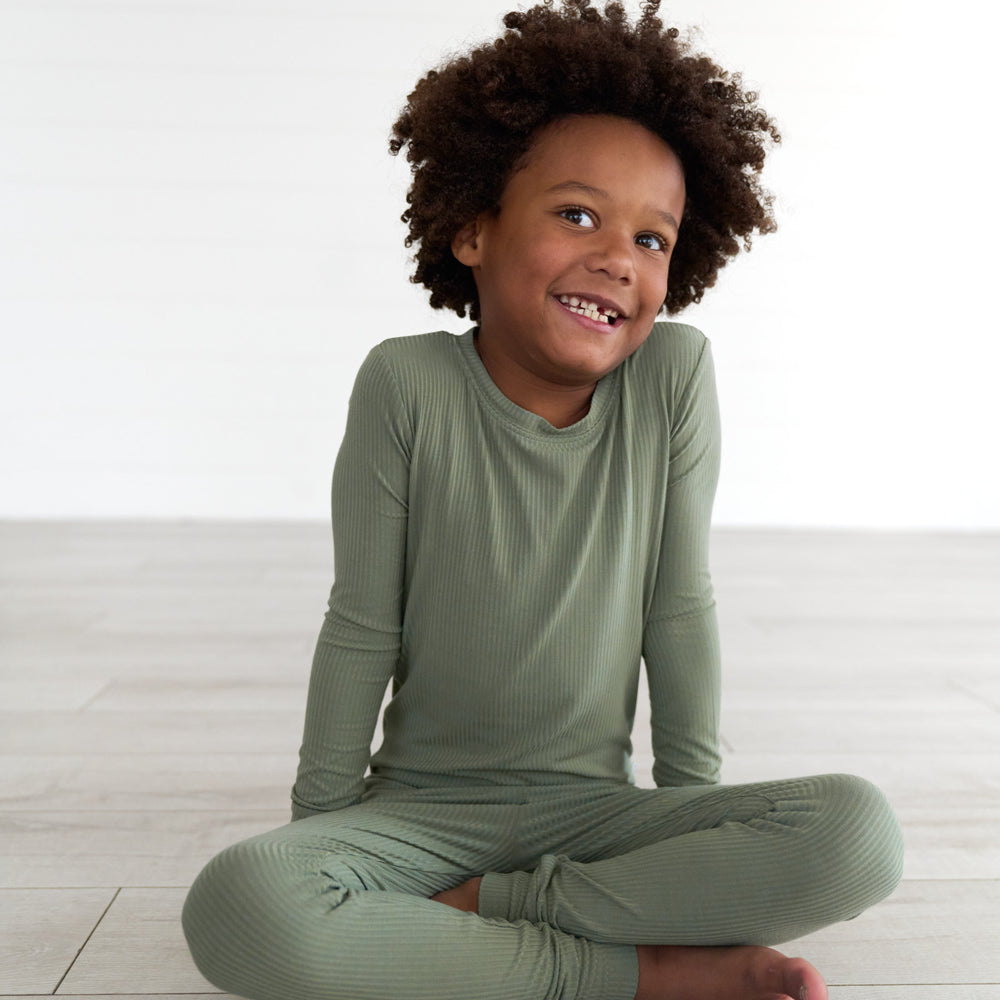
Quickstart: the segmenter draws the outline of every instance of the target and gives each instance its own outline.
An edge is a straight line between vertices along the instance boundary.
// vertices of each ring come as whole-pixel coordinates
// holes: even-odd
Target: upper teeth
[[[574,312],[599,322],[609,323],[618,317],[618,312],[613,309],[600,307],[594,302],[574,296],[561,295],[558,300]]]

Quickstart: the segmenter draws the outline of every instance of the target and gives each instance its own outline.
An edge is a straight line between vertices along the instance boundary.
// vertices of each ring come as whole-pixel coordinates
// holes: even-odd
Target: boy
[[[394,129],[393,152],[406,146],[415,174],[405,218],[432,304],[470,312],[478,326],[458,338],[443,333],[388,340],[371,351],[358,376],[333,483],[336,577],[315,657],[291,825],[233,846],[211,862],[191,889],[183,918],[198,967],[219,987],[259,1000],[405,998],[824,1000],[827,988],[813,966],[764,947],[855,915],[892,891],[900,872],[899,828],[879,791],[851,776],[824,776],[730,788],[718,786],[718,644],[707,562],[709,520],[718,464],[718,418],[708,343],[692,327],[654,323],[657,313],[695,303],[742,241],[774,227],[756,176],[775,128],[737,81],[663,31],[652,3],[634,28],[615,4],[601,15],[582,0],[507,15],[505,37],[423,78]],[[656,790],[631,786],[629,764],[640,660],[645,662],[650,692]],[[379,704],[391,679],[382,746],[369,756]]]

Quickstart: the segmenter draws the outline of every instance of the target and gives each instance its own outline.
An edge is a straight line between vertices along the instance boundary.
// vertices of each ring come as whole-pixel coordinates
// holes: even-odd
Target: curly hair
[[[522,164],[538,129],[569,115],[604,114],[634,120],[664,140],[676,152],[684,168],[687,193],[680,238],[674,251],[664,309],[673,314],[696,302],[715,284],[719,269],[743,247],[749,250],[753,232],[773,232],[772,197],[758,181],[768,145],[782,141],[774,123],[757,104],[758,94],[743,89],[740,74],[729,74],[704,55],[692,53],[675,28],[665,29],[657,15],[659,0],[644,1],[640,18],[631,26],[621,3],[607,2],[603,15],[586,0],[562,0],[561,11],[549,0],[526,11],[505,14],[503,36],[427,73],[416,85],[392,130],[389,148],[394,156],[405,147],[413,176],[402,221],[408,224],[407,247],[417,246],[412,282],[430,289],[430,305],[479,320],[478,298],[471,270],[453,257],[450,244],[460,229],[483,212],[497,210],[507,180]]]

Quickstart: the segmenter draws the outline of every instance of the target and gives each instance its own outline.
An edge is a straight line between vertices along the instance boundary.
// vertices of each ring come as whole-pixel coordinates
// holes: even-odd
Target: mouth
[[[605,300],[586,297],[575,294],[562,294],[557,296],[558,301],[569,311],[598,323],[612,327],[619,325],[628,317],[616,305]]]

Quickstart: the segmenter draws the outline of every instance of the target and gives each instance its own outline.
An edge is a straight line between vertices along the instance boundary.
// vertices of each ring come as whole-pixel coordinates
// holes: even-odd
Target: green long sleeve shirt
[[[718,781],[719,651],[708,560],[709,523],[718,472],[719,420],[710,350],[704,335],[687,325],[659,322],[643,346],[597,384],[587,416],[562,430],[506,399],[481,364],[471,330],[460,336],[441,333],[387,340],[370,351],[357,376],[332,488],[335,577],[313,664],[298,775],[292,794],[295,819],[360,802],[367,770],[417,786],[455,782],[532,784],[589,779],[630,781],[633,722],[642,661],[649,684],[655,783],[659,786]],[[370,753],[381,700],[390,681],[394,692],[385,712],[381,747]]]

